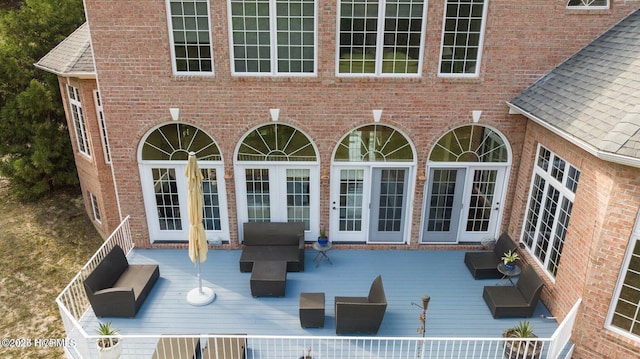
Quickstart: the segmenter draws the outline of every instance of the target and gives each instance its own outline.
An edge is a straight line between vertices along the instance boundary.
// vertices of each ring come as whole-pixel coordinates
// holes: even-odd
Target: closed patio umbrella
[[[200,264],[206,260],[208,248],[208,244],[205,235],[203,224],[203,200],[202,185],[203,177],[198,166],[197,159],[192,151],[189,155],[187,167],[185,173],[187,179],[188,195],[188,217],[190,222],[188,235],[189,243],[189,256],[192,262],[197,265],[198,288],[191,289],[187,296],[187,300],[189,304],[200,306],[208,304],[215,298],[215,294],[211,288],[202,286],[201,271]]]

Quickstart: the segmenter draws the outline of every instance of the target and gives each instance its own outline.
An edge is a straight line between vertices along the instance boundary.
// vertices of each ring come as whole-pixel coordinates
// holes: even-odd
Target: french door
[[[381,243],[400,243],[405,241],[405,233],[407,229],[407,198],[410,192],[408,188],[409,167],[366,167],[337,168],[338,175],[333,177],[332,187],[331,220],[331,239],[335,241]]]
[[[237,166],[236,171],[237,196],[239,225],[239,233],[242,234],[242,223],[249,222],[305,222],[305,240],[314,240],[318,235],[319,227],[319,185],[317,168],[301,166],[265,166],[261,164],[253,166],[249,165]]]
[[[504,167],[470,167],[457,168],[435,167],[429,169],[426,196],[422,236],[422,243],[442,243],[477,242],[488,236],[495,236],[499,222],[501,211],[501,203],[504,193],[503,188],[506,171]]]
[[[187,213],[187,200],[188,192],[185,174],[186,164],[179,164],[173,162],[169,165],[146,165],[141,168],[141,175],[143,186],[143,193],[147,215],[147,221],[151,241],[188,241],[188,235],[189,221]],[[215,166],[209,167],[201,165],[200,169],[203,176],[203,223],[207,239],[212,240],[216,239],[229,240],[228,220],[226,214],[226,200],[224,182],[221,177],[222,166]]]

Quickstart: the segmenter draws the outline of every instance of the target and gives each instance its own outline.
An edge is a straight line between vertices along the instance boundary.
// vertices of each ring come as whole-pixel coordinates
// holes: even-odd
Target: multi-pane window
[[[95,221],[101,223],[101,216],[99,208],[99,206],[97,198],[94,194],[90,192],[89,195],[92,208],[93,216]]]
[[[364,189],[364,171],[360,169],[342,169],[340,175],[340,200],[339,229],[342,231],[360,231],[362,228],[362,209]]]
[[[173,67],[174,73],[183,75],[194,74],[205,74],[209,75],[213,74],[213,64],[208,0],[169,0],[168,5],[170,33],[170,38],[172,43]]]
[[[555,277],[558,269],[564,243],[579,179],[580,171],[555,154],[542,146],[539,146],[532,181],[524,227],[523,241],[529,250],[541,263],[550,274]]]
[[[476,76],[479,72],[480,56],[483,39],[484,27],[486,12],[485,0],[446,0],[445,19],[444,18],[440,66],[440,75],[471,76]]]
[[[78,147],[78,151],[88,156],[92,155],[91,154],[85,120],[84,120],[82,107],[78,89],[72,86],[68,85],[67,88],[70,110],[75,133],[76,141]]]
[[[310,230],[311,209],[310,206],[310,169],[286,169],[286,173],[287,209],[287,217],[289,222],[304,222],[305,226],[305,230]]]
[[[232,66],[234,74],[259,75],[281,75],[300,74],[313,75],[316,71],[316,5],[314,0],[230,0],[230,14],[232,38]]]
[[[610,310],[608,321],[613,330],[620,331],[624,334],[633,336],[635,340],[640,340],[640,217],[638,217],[629,245],[627,256],[623,265],[619,283]]]
[[[338,74],[361,75],[375,76],[398,74],[405,76],[409,74],[418,75],[421,67],[422,49],[426,9],[425,0],[340,0],[339,7],[339,26],[338,63],[337,70]]]
[[[96,109],[96,113],[98,118],[101,135],[101,139],[102,143],[105,160],[106,163],[111,164],[111,157],[107,134],[106,130],[106,126],[104,114],[100,95],[99,91],[94,91],[94,97]]]
[[[597,9],[608,8],[609,4],[608,0],[568,0],[567,7],[572,8],[593,9]]]
[[[248,218],[249,222],[269,222],[271,218],[270,203],[270,194],[269,171],[268,169],[246,169],[245,171],[247,204],[248,210]]]

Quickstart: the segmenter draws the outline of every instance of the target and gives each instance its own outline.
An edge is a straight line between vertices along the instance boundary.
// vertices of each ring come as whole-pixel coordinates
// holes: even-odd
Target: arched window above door
[[[187,124],[177,123],[172,123],[159,127],[148,135],[142,147],[141,156],[141,160],[172,161],[187,161],[189,152],[195,152],[199,161],[220,161],[222,160],[219,148],[208,134],[193,126]]]
[[[291,126],[280,124],[269,124],[257,128],[250,132],[244,139],[239,148],[237,157],[238,161],[317,161],[317,154],[309,138],[304,134]]]
[[[476,125],[467,125],[452,130],[444,135],[436,144],[429,157],[429,161],[436,162],[467,162],[494,163],[509,162],[509,157],[507,147],[502,137],[496,132],[487,127]]]
[[[410,143],[404,135],[396,130],[390,127],[382,125],[366,125],[350,132],[339,144],[335,154],[334,160],[342,162],[374,162],[401,161],[399,162],[413,161],[414,155]]]

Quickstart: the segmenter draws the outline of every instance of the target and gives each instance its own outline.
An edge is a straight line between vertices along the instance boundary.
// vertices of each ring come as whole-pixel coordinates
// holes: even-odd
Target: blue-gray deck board
[[[232,334],[243,333],[257,335],[335,335],[335,325],[333,303],[335,296],[366,296],[373,278],[381,273],[388,303],[388,307],[378,336],[401,337],[414,337],[418,335],[420,309],[410,303],[419,303],[423,293],[431,296],[426,319],[426,335],[430,337],[500,337],[503,330],[517,324],[522,318],[493,319],[482,297],[483,285],[495,285],[496,279],[474,280],[463,262],[464,251],[416,250],[333,250],[329,252],[333,265],[325,262],[316,267],[313,261],[315,254],[314,250],[307,250],[305,272],[287,274],[286,294],[285,298],[251,297],[249,285],[250,273],[240,273],[238,263],[241,252],[237,250],[209,250],[207,261],[201,264],[203,284],[215,290],[217,297],[213,303],[200,307],[191,306],[186,301],[187,292],[197,286],[196,266],[189,260],[186,249],[135,249],[129,256],[130,263],[159,263],[161,277],[135,318],[101,318],[100,321],[109,321],[124,334]],[[321,329],[304,329],[300,327],[298,315],[299,292],[325,292],[325,327]],[[555,320],[548,318],[549,312],[540,301],[533,318],[526,318],[531,322],[538,337],[550,337],[558,325]],[[83,325],[88,334],[94,334],[98,320],[90,309],[83,319]]]

